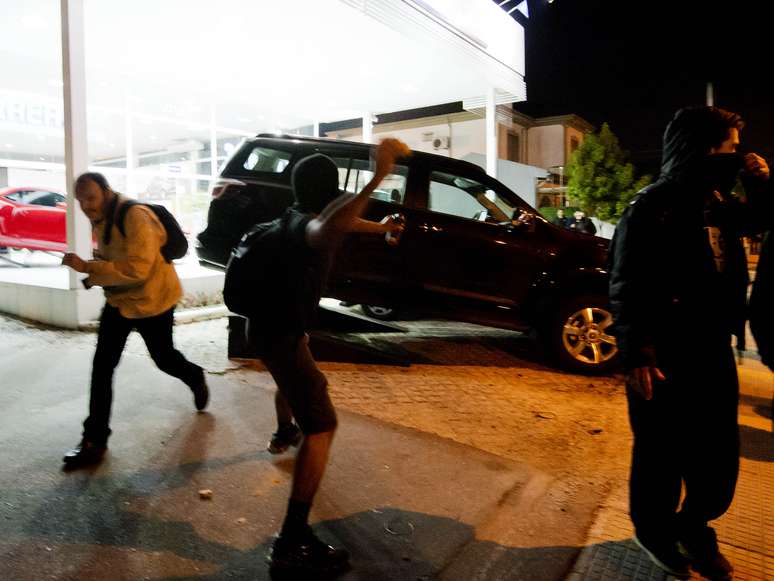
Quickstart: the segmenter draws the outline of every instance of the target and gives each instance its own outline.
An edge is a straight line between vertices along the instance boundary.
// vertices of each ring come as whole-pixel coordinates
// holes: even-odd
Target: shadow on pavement
[[[569,571],[579,551],[576,547],[509,548],[492,542],[474,540],[472,527],[456,520],[392,508],[380,508],[317,524],[314,528],[318,535],[328,542],[346,547],[351,555],[351,570],[336,577],[304,577],[304,579],[339,579],[343,581],[367,580],[372,581],[477,579],[482,581],[537,580],[560,580]],[[272,539],[268,539],[262,545],[220,561],[218,572],[204,575],[167,577],[164,581],[219,581],[223,579],[261,581],[265,580],[280,581],[299,578],[276,573],[270,574],[265,558]]]
[[[767,418],[772,419],[772,407],[774,406],[774,402],[771,398],[766,398],[743,393],[740,396],[740,405],[745,405],[750,406],[757,415]]]
[[[741,456],[751,460],[766,462],[774,462],[774,433],[744,425],[740,425],[741,451]]]
[[[38,568],[33,558],[19,564],[12,552],[3,554],[3,568],[16,579],[46,578],[64,580],[94,581],[132,579],[196,580],[200,581],[288,579],[282,575],[271,575],[265,559],[273,537],[265,538],[261,544],[244,549],[205,538],[186,522],[167,521],[130,511],[129,500],[136,505],[138,490],[154,487],[153,482],[162,479],[176,486],[202,466],[199,462],[168,474],[145,472],[123,480],[106,477],[91,478],[86,474],[66,480],[43,499],[38,510],[21,532],[14,535],[14,542],[20,546],[37,543],[56,545],[57,563],[48,563],[48,568]],[[381,580],[478,579],[482,581],[535,580],[562,580],[572,566],[580,550],[575,546],[515,548],[475,539],[473,527],[459,520],[385,507],[315,524],[313,529],[327,542],[348,548],[353,569],[336,578],[344,580]],[[197,564],[203,573],[157,575],[161,571],[170,571],[180,559]],[[225,462],[238,462],[240,458],[231,458]]]

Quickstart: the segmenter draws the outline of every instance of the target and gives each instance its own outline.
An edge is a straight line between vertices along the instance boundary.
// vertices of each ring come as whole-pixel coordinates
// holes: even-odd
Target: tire
[[[600,374],[609,372],[616,362],[618,352],[615,338],[607,332],[612,320],[607,297],[596,295],[585,295],[567,300],[560,304],[548,330],[549,346],[560,367],[569,371],[590,374]]]
[[[362,304],[361,308],[365,315],[372,318],[380,320],[393,320],[396,318],[397,314],[395,309],[388,307],[374,306]]]

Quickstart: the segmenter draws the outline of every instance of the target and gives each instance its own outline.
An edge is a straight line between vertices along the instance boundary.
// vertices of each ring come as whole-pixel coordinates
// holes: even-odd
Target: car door
[[[61,193],[44,190],[27,190],[14,212],[14,228],[19,239],[19,244],[35,250],[41,250],[64,251],[67,246],[67,238],[65,222],[66,210],[60,205],[65,199]]]
[[[398,244],[392,245],[387,243],[383,235],[367,234],[350,234],[338,252],[329,281],[329,294],[334,297],[372,305],[388,306],[407,305],[415,294],[416,282],[410,279],[406,264],[406,257],[411,251],[410,245],[401,240]],[[373,193],[364,215],[365,219],[378,222],[390,215],[399,215],[405,218],[409,198],[411,179],[408,166],[397,163],[392,173],[385,177]],[[373,177],[373,165],[368,156],[368,148],[359,148],[348,151],[340,149],[330,154],[339,169],[339,189],[349,194],[357,194]]]
[[[417,216],[413,228],[419,240],[412,267],[417,274],[426,299],[430,304],[455,303],[488,309],[497,308],[508,310],[516,308],[523,302],[533,282],[545,263],[545,254],[537,231],[541,225],[531,208],[503,185],[487,176],[478,169],[451,162],[445,164],[439,161],[428,166],[424,177],[425,207]]]
[[[11,245],[15,238],[15,236],[12,230],[12,219],[13,213],[16,203],[13,199],[15,192],[11,192],[0,196],[0,246],[4,246]]]
[[[27,202],[31,190],[17,190],[6,195],[5,198],[9,201],[8,206],[4,208],[3,223],[3,229],[4,233],[12,246],[25,247],[29,245],[31,232],[29,226],[31,209]]]

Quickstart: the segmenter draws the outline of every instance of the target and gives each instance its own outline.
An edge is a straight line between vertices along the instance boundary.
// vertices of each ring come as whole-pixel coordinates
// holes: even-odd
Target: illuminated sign
[[[43,96],[5,91],[0,91],[0,125],[5,129],[27,130],[34,129],[42,130],[47,133],[60,134],[64,126],[63,107],[61,101]]]

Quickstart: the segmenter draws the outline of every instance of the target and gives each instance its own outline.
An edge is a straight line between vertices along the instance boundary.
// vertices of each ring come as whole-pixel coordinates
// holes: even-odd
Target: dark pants
[[[124,318],[116,308],[106,304],[101,314],[97,345],[92,370],[89,415],[84,424],[83,437],[98,444],[105,444],[111,432],[109,425],[112,401],[112,382],[114,370],[119,362],[129,334],[134,328],[140,333],[155,364],[164,372],[180,379],[190,387],[202,382],[203,374],[202,368],[190,362],[178,351],[174,348],[172,333],[174,308],[156,316],[138,319]]]
[[[334,431],[338,424],[336,412],[329,395],[327,379],[317,366],[309,349],[309,336],[305,333],[294,333],[273,329],[268,329],[259,323],[248,321],[246,328],[246,337],[251,350],[259,355],[274,379],[278,390],[287,403],[298,426],[305,435],[311,435]]]
[[[682,346],[674,345],[656,351],[660,368],[667,378],[665,382],[656,382],[653,399],[647,402],[627,387],[630,421],[634,436],[630,485],[630,514],[638,536],[675,537],[706,526],[707,522],[721,516],[729,507],[733,498],[739,467],[739,435],[737,417],[739,391],[736,367],[729,340],[705,341],[698,345],[693,336],[688,336]],[[685,498],[680,508],[681,487],[685,484]]]

